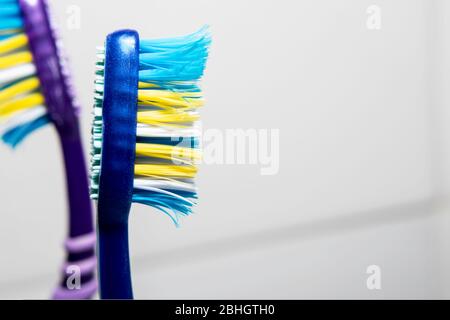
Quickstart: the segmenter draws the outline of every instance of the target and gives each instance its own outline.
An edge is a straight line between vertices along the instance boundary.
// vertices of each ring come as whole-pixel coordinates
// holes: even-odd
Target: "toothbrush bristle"
[[[0,0],[0,39],[1,39],[9,34],[15,32],[15,30],[23,28],[23,21],[21,15],[21,10],[19,4],[17,0]]]
[[[204,103],[201,90],[197,84],[203,74],[211,40],[207,27],[187,36],[167,39],[140,41],[138,99],[135,173],[134,182],[133,202],[149,205],[164,212],[178,225],[178,217],[190,214],[197,198],[197,194],[194,180],[197,170],[196,164],[200,157],[199,143],[200,135],[198,110]],[[104,82],[105,48],[99,48],[97,54],[94,113],[92,136],[91,167],[91,197],[97,200],[101,163],[102,129],[102,109]]]
[[[96,75],[95,80],[93,114],[91,138],[91,153],[90,176],[90,193],[92,199],[97,200],[98,198],[98,193],[101,157],[102,137],[102,128],[103,124],[102,117],[102,110],[104,87],[104,73],[105,49],[100,46],[97,50]]]
[[[23,24],[19,6],[17,0],[0,0],[0,119],[0,135],[2,140],[7,144],[14,147],[20,143],[27,135],[48,123],[49,121],[46,109],[44,105],[44,98],[40,91],[40,84],[36,74],[36,69],[33,63],[33,59],[29,49],[27,36],[22,28]]]

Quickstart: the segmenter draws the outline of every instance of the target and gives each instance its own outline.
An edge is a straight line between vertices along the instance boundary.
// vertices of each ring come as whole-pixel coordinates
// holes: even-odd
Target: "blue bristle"
[[[11,6],[15,5],[18,6],[18,0],[0,0],[0,7],[11,5]]]
[[[189,81],[179,82],[175,81],[171,82],[165,81],[147,81],[147,83],[151,83],[157,86],[154,88],[146,88],[146,90],[158,90],[162,89],[171,91],[176,92],[197,92],[201,91],[201,90],[195,81]]]
[[[192,213],[192,205],[188,201],[184,201],[176,197],[170,195],[157,193],[155,192],[139,190],[135,190],[133,197],[133,202],[140,203],[146,205],[152,206],[162,211],[171,218],[174,223],[178,226],[178,219],[180,216],[184,216],[188,215]],[[185,198],[187,194],[190,194],[195,200],[196,196],[194,193],[186,193]],[[176,192],[178,195],[179,191]]]
[[[17,0],[0,0],[0,31],[3,30],[22,28],[23,26],[23,21],[21,15],[21,11]]]
[[[6,4],[0,3],[0,17],[3,18],[8,16],[19,15],[21,11],[19,6],[15,1],[14,3],[8,4]]]
[[[21,18],[8,17],[6,18],[1,18],[0,23],[0,30],[5,29],[13,29],[20,28],[23,26],[23,22]]]
[[[161,81],[187,81],[199,79],[203,74],[204,69],[208,53],[207,49],[211,41],[210,35],[207,26],[197,32],[187,36],[174,38],[154,40],[141,40],[140,47],[140,63],[139,80],[144,82]]]
[[[8,131],[1,137],[4,142],[14,148],[22,142],[24,138],[34,131],[46,125],[49,121],[48,116],[43,116],[35,120],[30,122],[23,125],[18,126]]]
[[[10,34],[2,35],[0,33],[0,41],[5,40],[13,36],[14,36],[14,34]]]

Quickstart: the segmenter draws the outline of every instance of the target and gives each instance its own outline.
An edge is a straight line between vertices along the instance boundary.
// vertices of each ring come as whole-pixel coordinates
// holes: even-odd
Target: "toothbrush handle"
[[[105,71],[103,106],[102,111],[103,125],[101,167],[99,181],[97,209],[100,291],[100,298],[105,299],[133,299],[128,246],[128,219],[132,200],[135,156],[136,133],[137,93],[139,62],[139,37],[136,31],[130,30],[121,30],[109,35],[106,40]]]
[[[89,194],[88,180],[86,166],[82,147],[80,139],[80,134],[63,135],[60,135],[60,139],[64,158],[66,179],[67,183],[67,191],[69,203],[69,236],[72,238],[93,232],[92,209]]]
[[[98,227],[99,265],[100,291],[100,299],[133,299],[128,242],[128,225],[124,223],[110,225]]]
[[[24,29],[28,39],[28,43],[33,59],[41,86],[41,90],[44,96],[49,118],[56,127],[60,140],[64,157],[69,205],[69,238],[65,243],[68,250],[66,267],[79,267],[81,274],[81,287],[76,290],[69,290],[68,282],[69,278],[67,270],[64,270],[64,275],[60,284],[53,295],[54,298],[69,299],[89,298],[95,291],[94,267],[92,263],[94,254],[95,238],[91,241],[93,234],[92,212],[89,196],[86,166],[81,143],[76,103],[74,99],[71,84],[66,67],[65,58],[58,44],[58,40],[49,17],[47,0],[18,0],[24,22]],[[87,238],[90,246],[85,248]],[[72,244],[67,247],[67,243]]]
[[[89,299],[95,294],[97,287],[97,283],[94,275],[96,266],[95,249],[95,234],[93,229],[92,212],[91,202],[89,196],[87,173],[83,150],[80,137],[80,133],[78,129],[78,121],[75,120],[69,135],[63,131],[58,130],[65,166],[65,170],[69,208],[68,235],[65,245],[67,252],[66,262],[63,267],[63,275],[59,286],[54,293],[53,298],[58,299]],[[80,288],[69,288],[68,279],[74,270],[78,270],[80,279]]]

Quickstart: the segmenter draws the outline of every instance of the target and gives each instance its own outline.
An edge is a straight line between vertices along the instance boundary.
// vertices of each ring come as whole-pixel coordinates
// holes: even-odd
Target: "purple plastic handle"
[[[91,236],[93,232],[92,210],[89,195],[87,173],[80,135],[78,116],[78,109],[74,98],[70,80],[66,68],[66,64],[58,47],[55,34],[49,19],[46,0],[18,0],[24,19],[24,28],[28,38],[29,47],[31,51],[50,119],[56,127],[62,148],[65,163],[65,167],[69,205],[69,238],[75,238],[85,235]],[[79,298],[81,293],[70,290],[61,293],[58,288],[56,298],[61,295],[68,299],[72,291],[75,299]],[[73,256],[68,251],[68,259],[73,261]],[[96,291],[91,284],[87,289]],[[91,255],[95,251],[90,248]]]
[[[70,238],[65,241],[65,246],[68,252],[75,253],[79,253],[84,251],[93,250],[95,246],[96,240],[96,234],[94,233],[89,233],[91,234],[87,234],[74,238]]]
[[[51,119],[59,131],[65,132],[69,130],[78,131],[73,127],[78,127],[76,119],[76,108],[68,76],[68,72],[64,69],[66,65],[63,60],[56,42],[56,37],[51,25],[48,14],[47,5],[45,0],[19,0],[24,18],[24,26],[29,42],[29,46],[33,56],[45,101]]]
[[[72,266],[76,266],[80,269],[80,273],[83,274],[94,272],[97,265],[97,260],[95,256],[92,256],[92,257],[82,260],[74,262],[66,262],[63,266],[62,268],[63,272],[67,272],[68,269]]]

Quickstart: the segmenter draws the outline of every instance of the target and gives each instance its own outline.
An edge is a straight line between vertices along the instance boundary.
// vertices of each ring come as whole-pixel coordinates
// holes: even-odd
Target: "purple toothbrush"
[[[95,294],[97,287],[95,276],[96,264],[95,249],[96,237],[93,229],[92,212],[89,196],[87,172],[80,136],[78,113],[65,60],[61,53],[56,35],[49,18],[46,0],[18,0],[17,3],[9,3],[0,15],[8,23],[0,24],[0,57],[9,57],[12,62],[8,69],[0,69],[0,98],[3,90],[3,99],[10,99],[5,102],[0,99],[0,116],[8,119],[4,128],[2,138],[5,143],[15,146],[19,143],[31,132],[49,122],[54,124],[59,137],[64,157],[69,207],[69,234],[65,244],[67,255],[62,271],[63,275],[53,295],[53,299],[89,299]],[[14,103],[19,106],[12,111],[10,106]],[[30,52],[30,59],[25,59]]]

